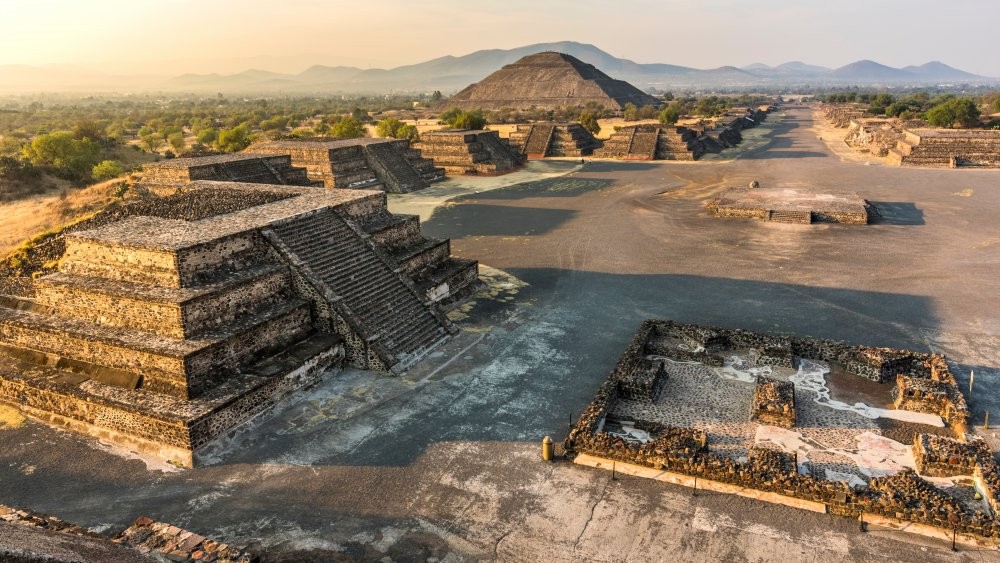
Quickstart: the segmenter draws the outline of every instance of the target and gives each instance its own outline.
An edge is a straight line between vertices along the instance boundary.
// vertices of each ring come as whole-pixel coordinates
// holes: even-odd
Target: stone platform
[[[868,224],[873,212],[869,203],[858,194],[846,195],[821,194],[806,190],[791,188],[731,188],[709,203],[708,207],[716,217],[756,218],[766,221],[807,224],[819,223]]]
[[[591,133],[578,123],[532,123],[530,124],[519,124],[509,137],[510,144],[513,149],[528,158],[563,157],[579,157],[592,155],[595,149],[601,148],[601,142],[594,137]]]
[[[425,188],[431,183],[443,180],[446,172],[430,159],[425,157],[405,139],[356,138],[346,139],[286,140],[257,143],[251,146],[248,151],[279,156],[288,155],[294,165],[305,168],[311,180],[328,188],[379,189],[393,193],[406,193]]]
[[[483,175],[498,175],[510,172],[524,164],[525,158],[522,154],[512,148],[506,139],[501,139],[496,131],[457,129],[424,133],[421,137],[420,148],[424,155],[434,160],[437,165],[443,167],[448,174]]]
[[[901,166],[921,166],[957,168],[962,167],[972,167],[993,168],[1000,167],[1000,131],[992,130],[944,129],[904,129],[902,135],[895,148],[889,150],[887,156],[890,163]]]
[[[304,168],[294,165],[288,154],[261,154],[249,152],[199,157],[169,159],[144,165],[140,183],[145,187],[160,193],[168,194],[193,181],[206,180],[285,185],[311,185]]]
[[[198,450],[236,426],[267,412],[296,389],[318,382],[324,373],[346,361],[362,369],[404,371],[455,332],[438,304],[459,297],[478,283],[478,263],[450,257],[450,241],[423,238],[416,217],[390,215],[382,191],[336,190],[229,182],[196,181],[184,185],[182,192],[133,209],[123,220],[98,228],[67,233],[58,271],[35,280],[32,297],[5,296],[0,302],[0,399],[43,421],[101,437],[134,450],[151,453],[190,467]]]

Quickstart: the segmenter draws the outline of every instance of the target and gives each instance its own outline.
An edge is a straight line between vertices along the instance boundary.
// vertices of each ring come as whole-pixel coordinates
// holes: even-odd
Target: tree
[[[150,152],[156,153],[164,145],[165,141],[163,137],[160,133],[154,131],[145,135],[140,136],[142,146]]]
[[[405,124],[399,119],[390,117],[381,120],[377,122],[375,130],[377,136],[385,138],[398,138],[397,133]]]
[[[351,117],[361,123],[371,122],[372,120],[368,112],[361,108],[355,107],[351,113]]]
[[[206,145],[211,145],[215,143],[218,138],[219,132],[216,128],[205,128],[197,131],[196,138],[197,142]]]
[[[930,109],[927,113],[926,119],[932,125],[940,127],[971,127],[977,125],[980,111],[977,105],[973,100],[966,98],[952,98]]]
[[[453,128],[460,129],[471,129],[476,130],[481,129],[485,126],[487,122],[481,109],[477,109],[466,111],[456,107],[449,110],[441,115],[441,121]]]
[[[623,109],[623,119],[626,121],[636,121],[639,119],[637,106],[630,102],[626,103]]]
[[[588,110],[584,110],[579,117],[579,123],[586,129],[595,135],[599,134],[601,130],[601,127],[594,113]]]
[[[668,91],[664,93],[661,97],[662,100],[666,102],[670,102],[674,100],[674,95],[673,93]]]
[[[430,98],[431,102],[437,102],[441,100],[443,96],[441,92],[437,90],[435,90],[432,94]]]
[[[170,134],[167,138],[167,142],[179,153],[185,148],[186,144],[183,132],[175,132]]]
[[[1000,112],[1000,96],[999,96],[993,100],[993,102],[991,106],[994,112]]]
[[[242,150],[249,146],[252,141],[249,127],[247,123],[243,123],[232,128],[220,131],[216,144],[217,148],[224,152],[237,152]]]
[[[73,180],[83,180],[89,177],[92,167],[98,162],[100,155],[100,145],[88,139],[76,140],[71,131],[59,131],[37,136],[23,149],[24,155],[32,164],[52,167],[60,176]]]
[[[678,102],[673,102],[662,110],[659,115],[658,118],[661,123],[669,125],[675,125],[681,116],[680,105]]]
[[[352,117],[343,117],[331,124],[330,131],[330,136],[338,138],[361,138],[367,136],[367,130],[363,124],[358,120]]]
[[[122,175],[125,173],[125,169],[119,161],[113,160],[105,160],[95,165],[92,169],[92,176],[94,180],[99,182],[111,179]]]

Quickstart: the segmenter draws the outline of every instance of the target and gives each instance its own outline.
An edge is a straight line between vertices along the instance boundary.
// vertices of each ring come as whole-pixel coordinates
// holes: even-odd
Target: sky
[[[834,68],[864,58],[897,67],[937,60],[977,74],[1000,77],[1000,48],[994,39],[1000,15],[1000,0],[681,0],[503,0],[115,0],[0,0],[0,64],[69,65],[118,74],[170,76],[185,73],[232,73],[252,68],[297,73],[314,64],[389,68],[447,55],[463,55],[480,49],[511,48],[534,43],[570,40],[593,44],[613,55],[643,63],[667,63],[700,68],[761,63],[773,65],[795,60]]]

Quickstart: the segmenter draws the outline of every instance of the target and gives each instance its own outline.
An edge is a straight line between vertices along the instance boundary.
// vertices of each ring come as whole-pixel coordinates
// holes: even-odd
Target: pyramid
[[[656,105],[658,100],[626,82],[611,78],[593,66],[567,54],[555,52],[543,52],[524,57],[513,64],[507,65],[478,82],[467,87],[448,100],[448,106],[494,110],[503,108],[526,109],[533,106],[545,109],[583,105],[593,101],[610,109],[620,109],[630,101],[637,106]]]

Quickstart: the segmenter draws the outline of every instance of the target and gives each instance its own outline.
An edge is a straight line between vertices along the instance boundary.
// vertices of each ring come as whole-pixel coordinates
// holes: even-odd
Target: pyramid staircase
[[[288,255],[298,267],[300,274],[324,296],[364,343],[365,348],[376,356],[383,368],[399,372],[415,362],[441,340],[448,337],[448,322],[419,296],[414,288],[367,239],[358,232],[335,210],[327,208],[287,221],[274,224],[268,229],[275,235],[279,252]]]

